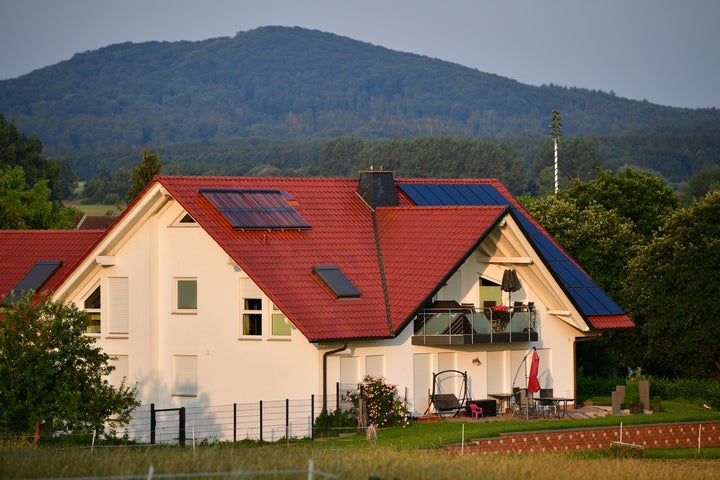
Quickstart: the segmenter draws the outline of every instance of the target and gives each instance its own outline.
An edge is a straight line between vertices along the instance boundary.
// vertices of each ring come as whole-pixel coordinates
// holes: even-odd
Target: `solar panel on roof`
[[[288,194],[277,190],[223,189],[200,189],[199,193],[207,198],[219,212],[226,218],[233,228],[242,230],[249,229],[310,229],[311,227],[307,222],[287,201]]]
[[[15,287],[3,300],[1,305],[9,305],[18,300],[24,295],[30,291],[38,292],[45,283],[57,270],[63,263],[59,260],[41,260],[36,262]]]
[[[319,265],[312,267],[313,273],[318,276],[329,289],[339,298],[351,298],[360,297],[360,292],[336,265]]]

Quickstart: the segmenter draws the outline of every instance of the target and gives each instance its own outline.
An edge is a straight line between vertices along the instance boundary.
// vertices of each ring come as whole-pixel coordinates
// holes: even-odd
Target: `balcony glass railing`
[[[421,311],[415,318],[415,331],[413,339],[413,344],[462,344],[536,341],[538,337],[536,329],[536,312],[534,307],[520,306],[505,309],[491,308],[478,309],[473,307],[449,308],[432,308]]]

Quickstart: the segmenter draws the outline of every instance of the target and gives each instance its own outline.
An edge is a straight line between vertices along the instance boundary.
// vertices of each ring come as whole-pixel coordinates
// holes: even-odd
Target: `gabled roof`
[[[626,314],[590,277],[499,182],[495,181],[470,181],[458,179],[411,179],[398,181],[398,187],[414,204],[443,206],[454,205],[508,205],[518,219],[521,227],[537,252],[578,310],[593,328],[600,329],[627,328],[635,325]]]
[[[103,234],[104,230],[0,230],[0,259],[2,259],[2,271],[0,275],[0,302],[12,291],[16,290],[23,280],[38,262],[60,262],[59,267],[46,279],[41,283],[40,292],[52,292],[70,273],[76,266],[90,251]]]
[[[159,182],[232,258],[311,341],[337,339],[390,337],[396,334],[414,313],[474,249],[480,240],[506,211],[506,207],[416,207],[407,202],[396,207],[379,207],[374,211],[357,195],[358,179],[197,177],[159,177]],[[294,229],[236,230],[201,193],[201,189],[274,189],[289,193],[290,203],[312,228],[304,230]],[[360,293],[359,297],[339,298],[313,273],[313,265],[336,265]]]

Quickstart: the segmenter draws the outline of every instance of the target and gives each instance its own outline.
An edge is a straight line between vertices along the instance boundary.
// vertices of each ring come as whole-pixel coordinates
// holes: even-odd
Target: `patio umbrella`
[[[507,292],[511,292],[518,291],[521,287],[520,282],[514,269],[506,269],[503,274],[501,286],[502,290]]]
[[[506,269],[503,274],[501,285],[502,290],[509,293],[508,298],[509,305],[511,302],[511,292],[518,291],[521,287],[520,282],[514,269]]]
[[[539,356],[534,346],[532,356],[527,388],[530,392],[534,393],[540,391],[540,385],[538,380],[539,360]]]

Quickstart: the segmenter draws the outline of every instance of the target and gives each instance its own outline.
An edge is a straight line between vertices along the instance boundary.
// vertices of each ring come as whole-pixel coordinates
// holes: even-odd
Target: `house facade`
[[[443,385],[433,385],[434,373],[447,370],[466,372],[468,397],[476,399],[526,386],[530,363],[526,356],[534,347],[540,356],[539,382],[556,396],[575,397],[574,347],[578,340],[592,337],[606,329],[633,327],[632,321],[563,251],[497,180],[395,179],[390,171],[369,171],[354,179],[207,177],[157,177],[106,232],[89,231],[80,257],[41,288],[87,311],[92,322],[88,332],[116,362],[112,382],[138,382],[142,403],[165,407],[223,405],[333,393],[336,383],[357,384],[365,374],[382,376],[397,387],[416,416],[427,412],[432,388],[455,394],[461,385],[458,377],[446,378]],[[63,253],[34,252],[34,260],[52,260]],[[512,270],[519,283],[503,288],[503,277]],[[3,284],[5,297],[17,277]]]

